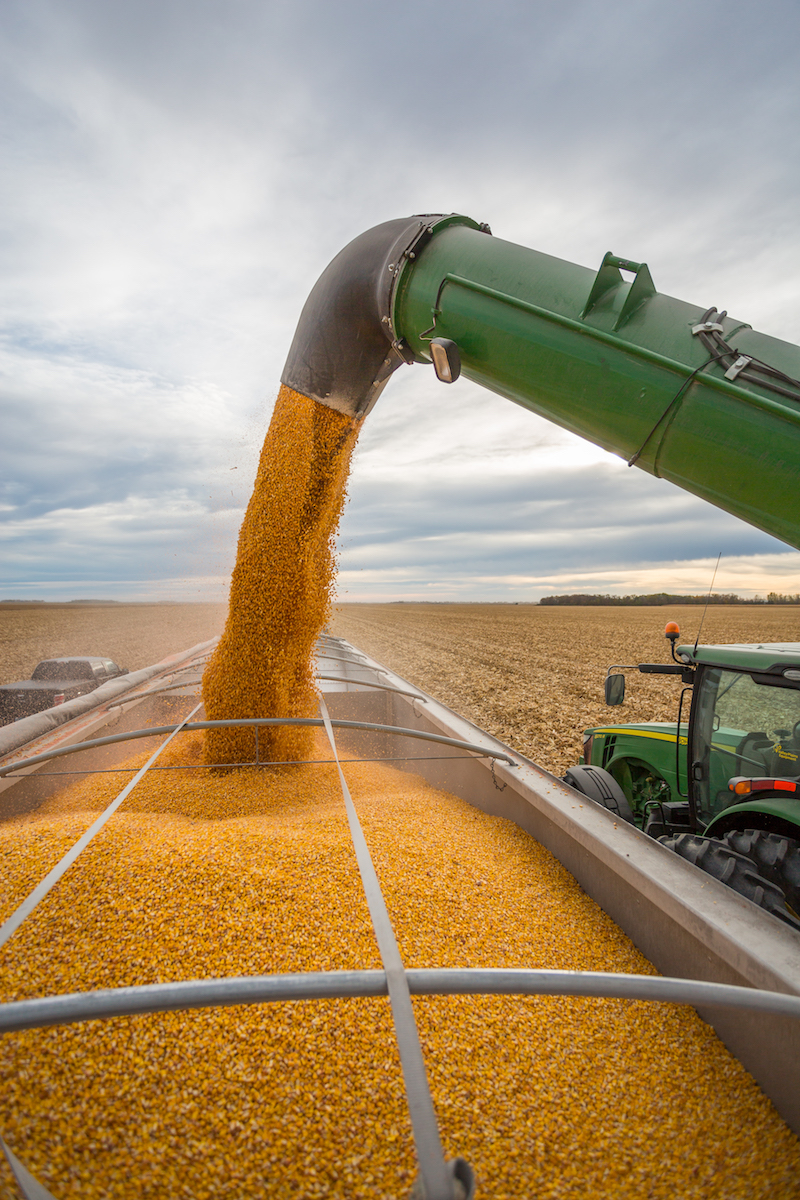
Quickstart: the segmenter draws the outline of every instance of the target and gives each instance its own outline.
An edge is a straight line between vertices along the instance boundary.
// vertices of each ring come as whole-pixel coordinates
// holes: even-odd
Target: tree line
[[[771,591],[766,598],[758,595],[752,598],[743,598],[734,593],[715,593],[711,595],[677,595],[663,593],[640,595],[576,594],[555,595],[541,598],[538,603],[542,605],[557,606],[637,606],[712,605],[746,605],[783,604],[800,605],[800,594],[783,594]]]

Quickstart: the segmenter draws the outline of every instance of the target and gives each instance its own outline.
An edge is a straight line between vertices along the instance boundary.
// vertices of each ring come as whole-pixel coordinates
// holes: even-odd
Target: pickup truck
[[[109,680],[128,673],[111,660],[103,657],[61,657],[42,661],[36,667],[30,680],[0,686],[0,724],[5,724],[45,710],[92,691]]]

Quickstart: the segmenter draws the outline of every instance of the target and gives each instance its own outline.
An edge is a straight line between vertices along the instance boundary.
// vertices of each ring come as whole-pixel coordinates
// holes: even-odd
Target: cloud
[[[655,478],[517,406],[464,381],[449,389],[435,382],[423,368],[415,368],[397,380],[397,392],[387,390],[367,420],[353,470],[349,503],[342,525],[341,567],[348,587],[355,587],[358,571],[373,585],[381,571],[390,582],[394,566],[419,578],[426,573],[445,588],[449,579],[495,581],[494,590],[507,575],[550,578],[560,571],[585,571],[612,565],[629,576],[632,568],[657,556],[666,562],[722,556],[740,561],[746,555],[775,555],[785,565],[783,544],[671,484]]]
[[[777,336],[796,340],[800,246],[796,234],[797,156],[789,154],[799,115],[795,57],[800,11],[790,0],[770,0],[765,11],[736,2],[725,14],[684,1],[622,0],[612,9],[596,0],[557,6],[506,0],[377,5],[368,1],[146,0],[125,7],[98,0],[9,0],[0,19],[0,102],[7,116],[0,198],[0,402],[4,587],[27,587],[150,586],[150,581],[224,580],[278,379],[299,311],[318,273],[348,240],[382,219],[417,211],[462,211],[491,223],[496,235],[595,268],[607,249],[649,263],[660,291],[725,308]],[[397,374],[363,429],[342,536],[343,581],[371,578],[380,589],[485,588],[493,595],[596,571],[625,590],[638,563],[702,562],[719,551],[781,580],[787,567],[776,543],[471,385],[441,388],[422,367]]]
[[[660,592],[683,595],[702,595],[709,590],[717,565],[717,558],[663,560],[615,561],[610,555],[602,565],[574,563],[542,569],[521,562],[515,572],[511,560],[505,559],[505,570],[475,570],[472,560],[465,571],[451,568],[431,573],[425,562],[415,565],[382,567],[380,563],[353,569],[343,568],[339,575],[339,602],[372,602],[397,600],[456,601],[498,601],[535,602],[543,596],[576,593],[607,595],[647,594]],[[793,595],[800,594],[800,557],[794,552],[722,558],[714,583],[714,592],[735,592],[744,598],[764,597],[771,591]]]
[[[192,481],[194,488],[205,488],[209,473],[222,471],[225,449],[232,453],[233,398],[207,381],[188,378],[178,381],[142,371],[77,360],[71,356],[26,353],[0,347],[0,374],[5,412],[5,448],[15,466],[13,478],[5,480],[8,493],[20,503],[43,507],[58,499],[91,496],[99,487],[105,495],[124,495],[135,489],[151,492],[171,485],[169,475]]]
[[[0,485],[0,544],[0,589],[13,591],[17,582],[29,589],[56,579],[73,581],[129,579],[134,566],[145,580],[164,575],[208,573],[209,559],[219,570],[230,570],[237,531],[252,481],[245,470],[230,470],[242,462],[241,431],[232,417],[232,399],[208,381],[163,379],[151,373],[56,356],[0,349],[0,376],[4,397],[4,452],[9,466]]]

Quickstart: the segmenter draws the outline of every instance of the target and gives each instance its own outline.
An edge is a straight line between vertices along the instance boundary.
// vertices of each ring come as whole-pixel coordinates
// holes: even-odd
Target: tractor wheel
[[[625,794],[620,786],[610,773],[604,769],[593,765],[580,765],[569,768],[563,778],[566,783],[589,798],[611,811],[622,820],[634,824],[633,814]]]
[[[759,874],[752,859],[734,850],[722,840],[690,834],[681,834],[673,836],[663,836],[658,839],[660,843],[800,932],[800,920],[787,908],[785,896],[781,888]]]
[[[733,850],[748,857],[755,865],[759,874],[781,888],[789,907],[800,916],[800,841],[762,830],[743,830],[731,830],[724,835],[722,840]]]

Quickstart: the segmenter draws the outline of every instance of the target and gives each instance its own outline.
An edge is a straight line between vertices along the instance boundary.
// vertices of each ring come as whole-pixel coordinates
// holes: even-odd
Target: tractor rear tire
[[[673,836],[663,836],[658,839],[660,843],[793,928],[800,933],[800,920],[787,908],[785,896],[781,888],[759,874],[752,859],[734,850],[723,840],[691,834],[680,834]]]
[[[754,863],[759,874],[781,888],[789,907],[800,916],[800,843],[795,839],[762,830],[749,829],[728,831],[722,839],[736,852],[745,855]]]

